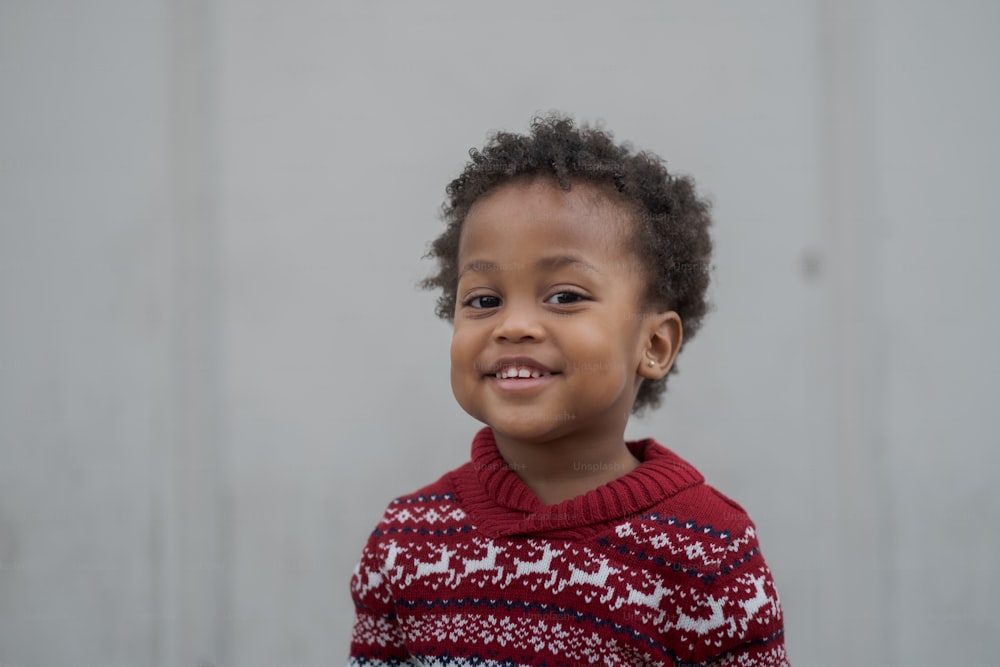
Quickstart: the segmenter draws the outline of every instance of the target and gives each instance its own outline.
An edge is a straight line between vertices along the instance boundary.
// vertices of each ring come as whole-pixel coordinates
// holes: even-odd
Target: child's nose
[[[502,309],[493,334],[498,341],[517,342],[528,340],[538,340],[544,337],[545,332],[542,322],[542,313],[534,304],[522,303],[512,303],[508,301]]]

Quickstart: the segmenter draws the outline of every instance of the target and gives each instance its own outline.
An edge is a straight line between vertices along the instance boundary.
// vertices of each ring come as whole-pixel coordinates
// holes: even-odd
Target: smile
[[[508,396],[532,396],[554,381],[559,372],[549,370],[536,361],[528,359],[509,359],[498,362],[495,367],[496,371],[485,376],[495,389]]]
[[[511,366],[498,371],[494,376],[498,379],[522,379],[537,378],[551,375],[550,372],[527,366]]]

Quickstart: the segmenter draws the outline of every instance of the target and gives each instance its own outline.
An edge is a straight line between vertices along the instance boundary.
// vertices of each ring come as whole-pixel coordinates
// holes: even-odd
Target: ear
[[[642,339],[644,344],[643,352],[637,372],[642,378],[654,380],[664,377],[670,370],[682,343],[683,335],[683,329],[681,320],[678,314],[672,310],[653,315],[646,320]]]

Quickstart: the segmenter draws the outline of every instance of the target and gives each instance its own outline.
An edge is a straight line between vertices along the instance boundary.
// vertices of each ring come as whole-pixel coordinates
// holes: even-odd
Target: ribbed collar
[[[465,510],[479,530],[493,537],[516,535],[544,535],[548,537],[579,537],[590,532],[589,527],[645,512],[683,489],[702,483],[704,478],[697,470],[668,449],[649,439],[625,443],[641,464],[631,472],[587,493],[554,505],[544,505],[502,458],[497,448],[492,430],[486,426],[476,434],[472,442],[471,461],[451,473],[452,484]]]

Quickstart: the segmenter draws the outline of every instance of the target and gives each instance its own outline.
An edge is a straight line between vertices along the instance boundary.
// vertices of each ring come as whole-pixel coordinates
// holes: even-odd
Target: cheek
[[[595,385],[613,392],[620,390],[622,384],[635,375],[634,360],[636,338],[630,327],[621,326],[617,323],[604,321],[579,332],[573,339],[572,349],[567,351],[578,371],[592,379]]]
[[[475,333],[466,327],[456,327],[453,334],[450,350],[451,365],[453,378],[469,373],[473,368],[479,352],[479,347]]]
[[[461,359],[463,355],[467,354],[468,342],[468,338],[463,329],[456,327],[453,333],[450,348],[450,354],[453,365]]]
[[[572,335],[561,337],[569,355],[579,356],[582,361],[589,360],[608,360],[613,357],[620,355],[621,346],[619,345],[621,333],[616,326],[604,319],[599,319],[590,322],[585,326],[577,328]]]
[[[450,373],[450,382],[453,395],[461,408],[471,415],[478,419],[475,397],[480,374],[475,370],[478,358],[479,347],[476,343],[476,337],[466,329],[455,328],[450,349],[451,366]]]
[[[463,393],[463,377],[464,371],[468,365],[462,338],[456,333],[452,339],[450,351],[450,359],[451,363],[450,372],[450,380],[453,393],[460,403]]]

